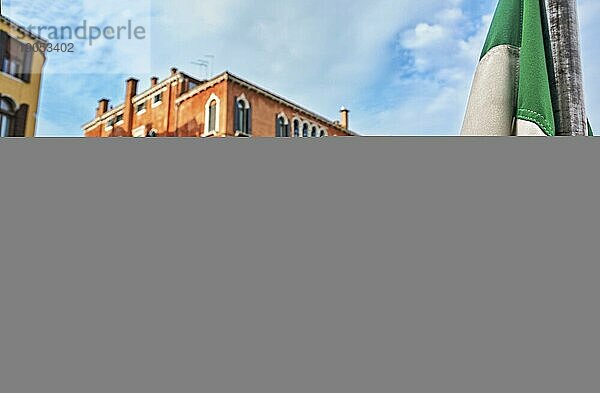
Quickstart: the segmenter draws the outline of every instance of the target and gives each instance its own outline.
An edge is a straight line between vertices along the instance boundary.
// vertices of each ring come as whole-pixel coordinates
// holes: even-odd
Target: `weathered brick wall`
[[[198,137],[202,136],[205,130],[205,107],[210,97],[214,94],[220,99],[219,126],[221,134],[225,132],[227,121],[227,112],[226,108],[227,102],[227,86],[225,81],[223,81],[186,99],[180,104],[178,112],[178,128],[180,137]]]
[[[134,103],[134,116],[132,130],[134,130],[144,125],[147,133],[152,130],[156,130],[158,136],[170,136],[167,128],[168,122],[168,115],[170,110],[174,105],[174,99],[171,93],[173,89],[171,86],[167,86],[144,99],[146,111],[139,114],[135,109],[140,102]],[[160,92],[162,92],[163,96],[161,104],[153,108],[153,97]]]

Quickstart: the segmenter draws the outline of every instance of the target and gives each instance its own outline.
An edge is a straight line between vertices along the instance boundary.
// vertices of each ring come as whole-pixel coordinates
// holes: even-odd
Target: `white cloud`
[[[491,19],[489,14],[472,21],[460,8],[461,1],[448,2],[447,8],[443,8],[400,34],[398,51],[407,63],[396,70],[396,92],[388,106],[378,111],[374,117],[365,121],[361,126],[369,133],[378,134],[423,135],[456,135],[459,130],[472,78]]]
[[[447,37],[447,32],[442,25],[431,25],[424,23],[419,23],[414,30],[408,32],[403,39],[402,44],[405,48],[412,49],[417,49],[428,48],[437,45]]]
[[[311,0],[301,1],[291,0],[242,2],[207,0],[200,2],[177,0],[157,7],[161,18],[155,21],[155,32],[160,31],[161,39],[153,41],[155,53],[170,52],[170,56],[156,59],[154,66],[155,72],[165,70],[174,63],[181,68],[190,68],[189,62],[208,53],[216,55],[215,70],[227,69],[275,91],[331,118],[337,118],[339,106],[346,105],[352,108],[352,123],[356,128],[370,116],[360,106],[365,94],[389,71],[391,50],[397,40],[398,34],[421,20],[424,15],[433,14],[439,8],[440,0],[423,0],[417,7],[412,0],[375,0],[368,2],[349,2],[342,0]],[[185,26],[186,35],[179,29],[173,29],[172,25]]]
[[[165,70],[174,63],[188,69],[190,61],[207,53],[217,55],[215,70],[228,69],[278,92],[331,118],[338,118],[337,110],[342,104],[353,108],[351,123],[353,128],[366,134],[457,133],[472,76],[489,22],[489,17],[472,21],[463,12],[461,0],[424,0],[417,3],[405,0],[358,2],[309,0],[300,2],[294,0],[237,2],[208,0],[192,4],[183,0],[178,0],[159,7],[161,17],[154,25],[161,33],[161,40],[155,40],[154,52],[164,52],[166,44],[170,46],[171,56],[157,59],[154,64],[154,70]],[[185,35],[169,26],[192,26]],[[424,119],[422,113],[431,114]]]

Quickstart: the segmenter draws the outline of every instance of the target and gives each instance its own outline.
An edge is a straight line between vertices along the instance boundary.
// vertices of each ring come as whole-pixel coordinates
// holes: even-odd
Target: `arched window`
[[[276,118],[276,137],[289,137],[289,123],[287,119],[284,114],[279,114]]]
[[[309,126],[306,122],[303,126],[302,135],[304,137],[308,137],[309,135]]]
[[[250,136],[252,133],[252,110],[250,104],[247,100],[243,94],[240,98],[236,98],[235,113],[235,125],[234,123],[235,132],[241,134]]]
[[[220,100],[218,96],[212,93],[205,105],[205,119],[204,134],[205,136],[212,135],[220,131],[220,123],[219,119],[220,115]]]
[[[209,107],[209,119],[208,132],[212,132],[216,131],[216,120],[217,104],[215,100],[214,100],[210,102]]]
[[[317,130],[316,126],[313,126],[312,129],[311,133],[311,137],[316,137],[318,136],[317,131]]]
[[[293,136],[295,137],[299,137],[300,135],[300,124],[299,120],[294,120],[293,127],[294,125]]]
[[[0,98],[0,136],[4,137],[11,136],[11,133],[14,126],[16,111],[14,102],[6,97]]]
[[[326,129],[321,129],[319,135],[321,137],[326,137],[327,135],[326,131],[324,130]]]

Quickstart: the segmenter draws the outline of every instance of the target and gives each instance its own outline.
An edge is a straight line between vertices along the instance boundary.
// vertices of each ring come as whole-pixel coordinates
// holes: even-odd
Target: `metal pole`
[[[556,83],[556,95],[554,104],[557,123],[557,135],[570,136],[587,135],[587,120],[585,108],[579,34],[576,0],[548,0],[549,29],[552,45],[553,58]]]

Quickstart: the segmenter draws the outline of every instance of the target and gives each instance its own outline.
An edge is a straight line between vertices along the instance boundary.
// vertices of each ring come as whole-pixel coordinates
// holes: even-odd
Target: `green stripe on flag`
[[[592,128],[590,123],[588,119],[587,124],[588,132],[588,136],[592,136],[592,137],[594,136]]]
[[[548,64],[551,64],[551,54],[547,50],[548,37],[544,27],[547,23],[543,0],[523,0],[522,34],[520,58],[520,69],[517,117],[520,119],[534,122],[549,136],[555,136],[555,128],[554,113],[550,88],[551,84],[550,75]]]
[[[482,58],[492,49],[501,45],[511,45],[517,48],[521,46],[521,36],[522,6],[523,0],[501,0],[498,5],[485,43],[481,57]]]
[[[554,75],[552,55],[545,4],[545,0],[500,0],[497,7],[482,53],[481,60],[494,48],[505,45],[513,47],[519,50],[518,68],[515,69],[515,83],[518,87],[516,101],[511,109],[517,119],[536,124],[545,135],[552,136],[556,135],[556,129],[552,99],[556,94],[554,83]]]

